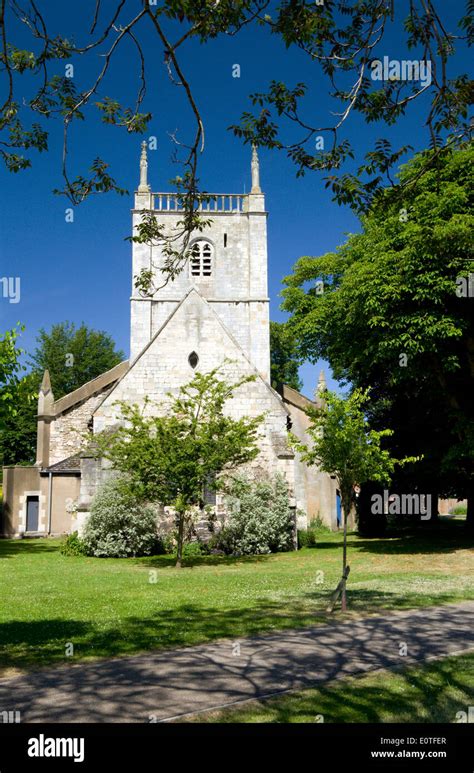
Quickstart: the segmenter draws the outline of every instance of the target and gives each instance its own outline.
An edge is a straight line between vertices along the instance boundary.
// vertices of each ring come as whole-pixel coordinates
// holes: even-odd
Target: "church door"
[[[38,532],[39,501],[39,496],[27,496],[27,501],[26,532]]]

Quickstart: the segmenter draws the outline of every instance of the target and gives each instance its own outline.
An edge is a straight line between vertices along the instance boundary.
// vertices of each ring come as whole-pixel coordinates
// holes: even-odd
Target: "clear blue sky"
[[[0,297],[0,330],[11,328],[18,320],[27,326],[21,345],[32,350],[38,329],[66,320],[108,331],[128,357],[129,349],[129,300],[131,285],[131,248],[124,238],[129,235],[132,197],[94,196],[76,209],[74,223],[65,223],[66,198],[53,195],[52,188],[61,187],[62,126],[50,120],[50,151],[46,154],[33,153],[33,167],[14,176],[1,168],[0,276],[21,277],[21,302],[15,305]],[[339,109],[328,95],[328,84],[317,65],[311,64],[301,52],[284,49],[279,40],[262,29],[248,27],[238,35],[201,45],[195,41],[181,49],[181,61],[206,124],[206,145],[198,172],[204,189],[217,192],[244,192],[250,185],[250,152],[228,129],[250,105],[247,94],[265,89],[272,78],[290,84],[305,80],[311,86],[304,113],[309,120],[328,124],[329,110]],[[345,240],[345,234],[358,229],[358,221],[349,209],[333,203],[319,173],[297,179],[292,163],[282,154],[260,151],[261,179],[269,213],[269,283],[272,319],[281,320],[280,301],[281,281],[301,255],[319,255],[334,249]],[[169,190],[169,180],[181,171],[171,161],[172,144],[167,133],[177,129],[183,142],[190,139],[191,116],[182,90],[169,82],[162,63],[162,53],[151,32],[145,35],[145,46],[148,59],[148,89],[144,108],[155,115],[145,136],[157,135],[159,150],[149,153],[149,176],[153,191]],[[87,122],[75,124],[70,143],[71,177],[85,172],[96,155],[110,163],[112,176],[132,193],[138,184],[140,137],[100,123],[95,109],[86,110]],[[398,144],[411,143],[418,151],[428,143],[422,126],[425,104],[420,100],[397,127],[366,126],[357,115],[350,119],[344,133],[355,146],[359,163],[375,137],[389,136]],[[133,47],[127,42],[121,49],[98,96],[110,96],[132,106],[138,66]],[[47,0],[48,17],[54,18],[54,31],[73,36],[78,43],[88,41],[85,22],[95,5],[94,0],[74,4]],[[89,60],[75,59],[75,79],[79,90],[88,87],[103,60],[96,54]],[[420,59],[422,52],[404,50],[398,30],[393,29],[377,54],[398,58]],[[463,13],[464,1],[444,1],[438,4],[449,29]],[[307,364],[302,369],[306,394],[312,394],[320,367]],[[453,73],[468,70],[467,55],[457,54]],[[64,74],[64,63],[55,62],[51,73]],[[232,65],[240,64],[241,78],[232,78]],[[104,20],[116,3],[105,2]],[[24,95],[30,94],[27,76],[24,81]],[[14,42],[26,45],[24,36]],[[396,3],[407,7],[405,0]]]

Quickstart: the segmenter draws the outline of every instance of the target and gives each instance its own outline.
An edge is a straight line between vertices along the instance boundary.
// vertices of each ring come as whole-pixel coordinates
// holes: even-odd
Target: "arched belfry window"
[[[195,242],[191,249],[190,268],[190,277],[212,277],[213,249],[212,245],[208,241],[200,240]]]

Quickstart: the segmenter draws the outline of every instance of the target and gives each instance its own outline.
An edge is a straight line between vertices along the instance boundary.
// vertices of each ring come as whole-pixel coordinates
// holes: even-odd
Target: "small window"
[[[227,235],[225,232],[224,237],[224,248],[228,247],[227,246]]]
[[[195,351],[194,351],[188,356],[188,361],[190,365],[193,369],[195,369],[199,361],[199,357]]]
[[[212,262],[213,252],[211,244],[208,242],[201,240],[194,244],[191,251],[190,266],[190,277],[210,277],[212,274]]]

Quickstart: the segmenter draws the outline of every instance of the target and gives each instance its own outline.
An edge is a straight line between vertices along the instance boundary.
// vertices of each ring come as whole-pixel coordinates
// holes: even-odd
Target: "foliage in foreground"
[[[362,159],[348,136],[347,127],[357,114],[368,124],[377,122],[393,128],[420,101],[423,112],[419,122],[437,155],[427,167],[434,167],[449,134],[449,142],[459,144],[470,132],[468,109],[472,98],[469,75],[457,67],[473,38],[472,0],[453,17],[451,5],[433,0],[412,0],[408,3],[380,0],[294,0],[274,4],[265,0],[158,0],[130,5],[123,0],[97,1],[73,25],[60,22],[54,3],[40,11],[34,1],[2,3],[3,50],[0,56],[9,92],[0,111],[1,144],[0,159],[13,174],[31,166],[31,151],[48,152],[51,120],[63,120],[63,188],[54,190],[76,205],[91,195],[114,191],[121,195],[126,192],[110,173],[106,159],[92,158],[89,173],[72,177],[67,155],[69,130],[78,122],[99,120],[125,133],[145,134],[156,119],[155,105],[160,105],[162,121],[176,128],[170,139],[184,151],[180,177],[186,200],[184,220],[193,212],[198,184],[198,159],[205,147],[205,122],[193,84],[186,79],[186,48],[197,42],[207,44],[221,37],[221,45],[243,31],[258,40],[268,34],[279,51],[294,57],[303,80],[293,83],[273,79],[264,89],[249,94],[250,105],[232,131],[245,141],[286,153],[300,175],[319,170],[337,201],[358,208],[366,207],[392,179],[390,171],[408,147],[399,145],[397,130],[370,143]],[[155,66],[156,56],[164,56],[168,76],[181,86],[190,113],[177,127],[175,114],[163,110],[162,81]],[[389,77],[377,73],[386,50],[386,39],[394,36],[396,50],[419,48],[424,60],[408,73],[390,70]],[[110,94],[110,77],[118,79],[124,62],[131,80],[126,89],[119,79]],[[79,56],[87,62],[70,78],[69,63],[63,76],[63,60],[74,63]],[[320,93],[331,93],[330,114],[326,99],[315,99],[314,82]],[[123,40],[131,36],[135,50],[124,49]],[[349,170],[344,165],[356,156],[356,167]],[[130,104],[129,84],[135,93]],[[161,95],[149,101],[147,93]],[[390,137],[397,137],[393,148]]]

